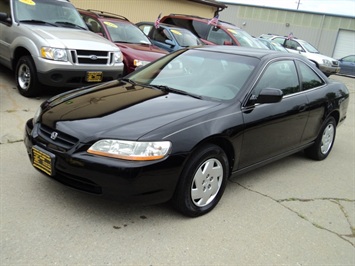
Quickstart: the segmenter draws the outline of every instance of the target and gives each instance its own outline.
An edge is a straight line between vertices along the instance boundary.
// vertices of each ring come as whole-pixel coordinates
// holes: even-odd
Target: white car
[[[306,41],[300,39],[294,38],[282,37],[284,36],[266,35],[264,34],[259,37],[275,41],[279,43],[286,48],[289,52],[293,53],[297,53],[303,55],[311,61],[327,76],[334,74],[340,73],[340,65],[338,60],[324,55],[319,52],[316,48]]]

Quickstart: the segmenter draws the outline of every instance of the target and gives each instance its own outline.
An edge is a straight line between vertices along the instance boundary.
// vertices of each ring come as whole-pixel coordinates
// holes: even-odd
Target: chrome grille
[[[82,50],[73,50],[71,51],[72,63],[81,65],[79,64],[100,65],[109,65],[113,64],[113,54],[112,52],[102,51]]]
[[[50,148],[62,151],[66,151],[73,147],[78,141],[78,139],[73,137],[69,135],[50,128],[46,126],[42,125],[39,127],[38,134],[41,142],[47,146],[50,146]]]

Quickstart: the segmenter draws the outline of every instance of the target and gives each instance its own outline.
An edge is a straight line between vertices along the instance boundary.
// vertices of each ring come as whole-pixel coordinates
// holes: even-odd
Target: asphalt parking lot
[[[334,147],[328,158],[320,163],[309,160],[300,153],[240,176],[228,183],[224,196],[216,208],[210,214],[194,219],[184,217],[177,213],[167,204],[148,206],[128,205],[85,194],[66,187],[42,175],[31,166],[23,142],[23,133],[25,121],[33,116],[40,103],[51,95],[29,99],[20,95],[15,88],[13,74],[0,65],[0,185],[1,193],[0,212],[0,265],[7,265],[288,265],[355,265],[355,79],[341,76],[331,76],[331,78],[343,81],[351,92],[347,121],[338,129]]]

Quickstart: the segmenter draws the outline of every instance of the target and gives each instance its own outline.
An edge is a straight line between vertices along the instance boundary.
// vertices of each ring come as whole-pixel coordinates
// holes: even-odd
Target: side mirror
[[[85,23],[88,29],[93,32],[93,28],[91,24],[89,23]]]
[[[165,43],[171,46],[172,47],[173,47],[176,45],[172,42],[174,41],[172,41],[168,39],[169,40],[165,40]]]
[[[228,41],[224,41],[224,43],[222,44],[227,45],[232,45],[232,42]]]
[[[303,51],[302,47],[298,46],[297,47],[297,51],[302,52]]]
[[[3,22],[7,23],[11,23],[11,19],[7,13],[1,12],[0,13],[0,21]]]
[[[280,102],[283,96],[283,92],[279,89],[273,88],[265,88],[263,89],[262,89],[258,96],[256,100],[256,103],[275,103]]]

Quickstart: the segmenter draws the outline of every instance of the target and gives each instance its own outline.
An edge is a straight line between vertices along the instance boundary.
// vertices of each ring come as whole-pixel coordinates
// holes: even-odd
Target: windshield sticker
[[[104,24],[110,27],[117,28],[119,27],[117,25],[107,21],[105,21]]]
[[[228,31],[233,33],[236,34],[238,33],[236,31],[232,29],[228,29]]]
[[[19,0],[20,2],[28,5],[36,5],[34,1],[30,0]]]
[[[171,32],[178,35],[182,35],[182,33],[176,30],[171,30]]]

